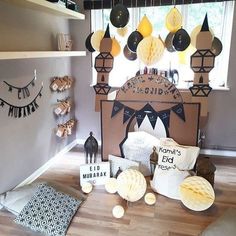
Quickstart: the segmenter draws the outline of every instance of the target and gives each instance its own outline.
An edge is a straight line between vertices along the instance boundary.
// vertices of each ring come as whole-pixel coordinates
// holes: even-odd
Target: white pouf
[[[138,131],[140,132],[130,132],[129,131],[127,140],[124,143],[122,147],[125,158],[134,161],[139,162],[140,164],[139,168],[140,172],[142,172],[144,176],[148,176],[151,174],[150,165],[150,154],[151,154],[153,150],[153,146],[155,146],[158,150],[159,143],[159,139],[143,131]]]

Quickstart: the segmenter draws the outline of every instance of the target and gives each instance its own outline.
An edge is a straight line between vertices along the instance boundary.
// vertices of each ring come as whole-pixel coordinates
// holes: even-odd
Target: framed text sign
[[[80,185],[81,185],[86,182],[89,182],[93,184],[94,185],[102,185],[106,183],[107,179],[111,178],[110,177],[110,163],[108,162],[100,162],[102,163],[85,164],[80,166]]]

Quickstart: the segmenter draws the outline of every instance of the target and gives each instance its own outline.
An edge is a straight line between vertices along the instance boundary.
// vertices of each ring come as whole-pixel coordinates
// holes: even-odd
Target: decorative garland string
[[[22,98],[24,98],[24,99],[30,96],[30,93],[28,87],[31,85],[33,88],[35,85],[34,81],[36,80],[36,74],[34,77],[26,86],[22,87],[17,87],[8,83],[9,82],[3,81],[7,86],[8,84],[9,89],[8,91],[12,92],[12,89],[16,89],[18,92],[18,99],[20,100]],[[21,92],[23,96],[24,97],[21,97]]]
[[[37,110],[39,106],[36,101],[38,97],[41,97],[42,95],[43,83],[41,87],[41,88],[37,95],[35,97],[33,101],[28,104],[24,106],[15,106],[11,104],[0,98],[0,107],[4,107],[4,105],[8,105],[9,106],[8,115],[10,117],[19,118],[28,116],[32,113],[36,111],[36,108]]]

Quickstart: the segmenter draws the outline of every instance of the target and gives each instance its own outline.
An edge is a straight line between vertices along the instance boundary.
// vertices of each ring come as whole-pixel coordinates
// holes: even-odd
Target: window
[[[234,1],[225,2],[203,3],[176,6],[183,16],[183,27],[190,35],[192,30],[198,25],[201,25],[207,12],[208,16],[208,20],[209,26],[217,37],[222,41],[223,46],[223,50],[220,55],[216,57],[214,69],[210,73],[210,83],[213,88],[227,88],[227,78],[229,57],[234,9]],[[126,44],[128,36],[131,32],[135,30],[142,17],[146,14],[153,26],[153,31],[152,35],[156,36],[160,35],[164,41],[169,31],[165,28],[165,18],[168,12],[174,6],[160,6],[158,7],[130,8],[130,19],[128,25],[129,31],[125,37],[120,37],[116,31],[117,29],[110,24],[110,31],[112,36],[115,36],[120,43],[122,49]],[[184,53],[177,52],[171,53],[166,50],[161,60],[151,67],[159,68],[158,70],[176,69],[179,73],[179,80],[178,87],[183,88],[187,88],[189,85],[189,81],[193,80],[193,72],[190,67],[190,56],[194,51],[188,50]],[[134,61],[130,61],[125,58],[122,51],[119,56],[115,57],[113,70],[111,72],[109,78],[109,84],[113,87],[119,87],[124,84],[127,80],[135,75],[137,71],[145,66],[138,59]],[[103,29],[105,30],[106,26],[109,22],[110,9],[105,9],[101,10],[92,10],[91,17],[92,27],[92,31]],[[96,72],[94,69],[94,81],[96,81]],[[93,63],[95,57],[97,54],[93,52]]]

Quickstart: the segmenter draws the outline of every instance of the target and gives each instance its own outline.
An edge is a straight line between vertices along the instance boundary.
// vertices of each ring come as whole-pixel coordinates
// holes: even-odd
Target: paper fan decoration
[[[114,36],[112,39],[112,44],[111,55],[114,57],[118,56],[121,51],[121,48],[119,43]]]
[[[117,32],[121,37],[125,37],[128,32],[128,27],[126,26],[122,28],[117,28]]]
[[[91,44],[93,48],[97,51],[99,51],[101,40],[103,39],[105,32],[103,30],[99,30],[95,32],[94,32],[92,36],[91,37]]]
[[[202,26],[203,25],[199,25],[195,27],[192,31],[190,35],[191,41],[191,45],[196,48],[196,40],[197,36],[201,30]],[[211,28],[209,29],[212,35],[212,41],[214,37],[214,33],[212,29]]]
[[[137,31],[139,31],[142,35],[144,37],[150,36],[153,30],[152,24],[151,23],[147,17],[148,16],[144,15],[138,26]]]
[[[148,66],[154,64],[158,61],[159,61],[162,56],[164,52],[164,47],[165,49],[163,42],[158,38],[153,36],[149,36],[145,38],[139,43],[137,50],[137,55],[140,60],[146,65]]]
[[[181,14],[175,6],[174,8],[172,8],[169,12],[166,17],[166,28],[171,32],[175,32],[179,29],[181,28],[182,24],[182,16]]]
[[[136,170],[132,169],[127,169],[121,173],[117,178],[118,191],[117,191],[120,196],[124,199],[128,201],[133,202],[137,201],[143,197],[146,191],[147,185],[145,178],[142,173]]]
[[[181,184],[180,187],[180,197],[183,204],[188,208],[195,211],[202,211],[208,209],[214,202],[215,198],[215,194],[213,189],[211,185],[207,180],[202,177],[196,176],[186,178]]]

